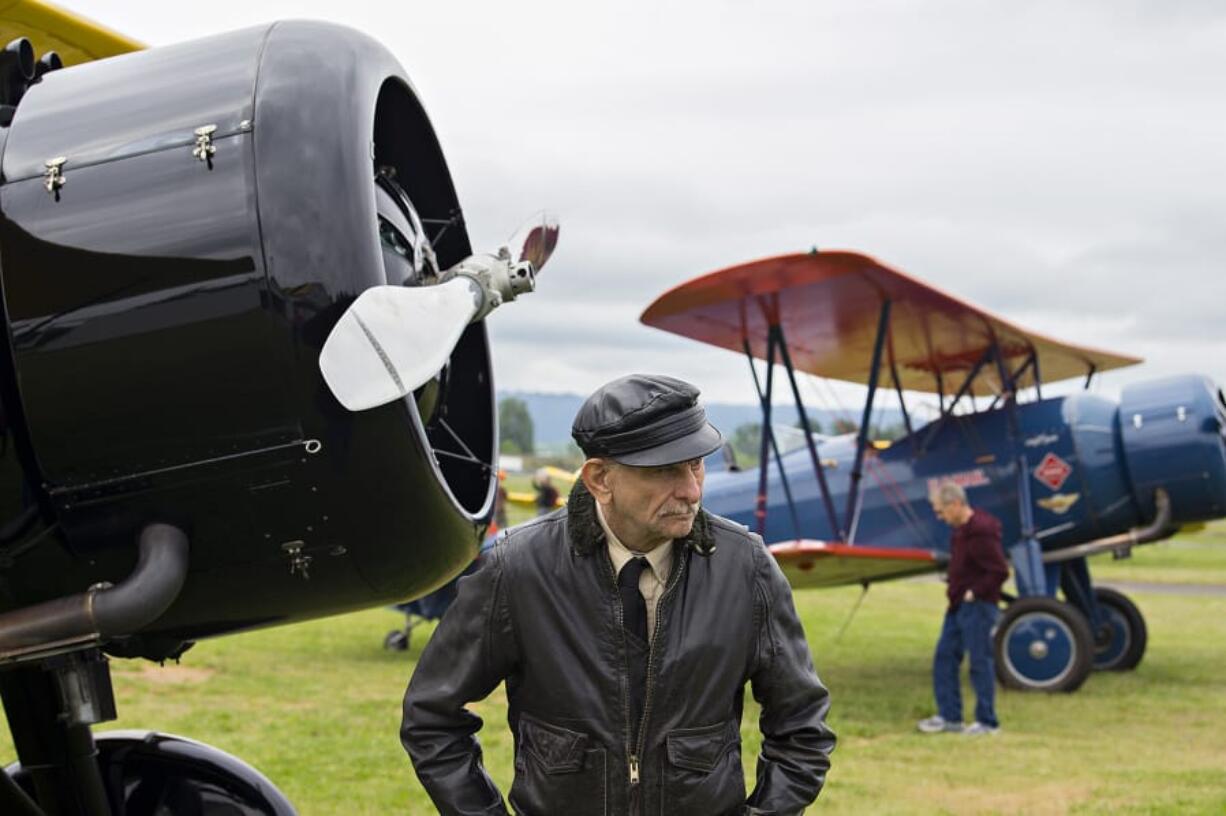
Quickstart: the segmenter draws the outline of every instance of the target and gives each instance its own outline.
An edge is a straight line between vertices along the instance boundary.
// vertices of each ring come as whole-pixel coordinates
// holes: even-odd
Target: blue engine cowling
[[[1171,499],[1172,520],[1182,523],[1206,520],[1226,515],[1226,396],[1209,378],[1189,375],[1168,378],[1129,386],[1123,389],[1119,409],[1120,430],[1125,463],[1135,499],[1145,517],[1152,518],[1154,512],[1154,490],[1164,488]]]

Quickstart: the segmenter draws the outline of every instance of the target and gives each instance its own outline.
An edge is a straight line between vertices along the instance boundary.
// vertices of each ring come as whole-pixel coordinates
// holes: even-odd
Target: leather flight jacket
[[[825,722],[830,696],[817,677],[786,579],[760,539],[741,526],[701,511],[689,536],[675,541],[672,570],[660,599],[648,663],[644,708],[638,729],[629,722],[627,645],[616,581],[592,498],[579,481],[564,509],[511,530],[485,557],[478,572],[460,581],[458,597],[424,650],[405,696],[401,737],[419,778],[438,810],[445,814],[506,814],[502,796],[484,769],[476,734],[483,721],[464,706],[485,698],[505,679],[509,723],[514,741],[514,777],[508,802],[519,816],[798,814],[817,797],[825,779],[836,737]],[[754,789],[747,798],[741,756],[740,726],[746,681],[761,706],[759,723],[762,739]]]

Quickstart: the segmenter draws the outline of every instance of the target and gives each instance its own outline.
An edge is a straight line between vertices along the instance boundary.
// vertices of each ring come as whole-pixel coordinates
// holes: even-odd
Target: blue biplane
[[[1226,397],[1209,379],[1193,375],[1126,386],[1118,403],[1087,391],[1044,399],[1042,383],[1080,377],[1088,386],[1096,373],[1137,363],[1135,358],[1057,341],[1035,334],[856,252],[815,252],[762,259],[699,277],[662,294],[642,315],[643,323],[746,355],[763,412],[760,465],[755,471],[712,472],[707,477],[704,506],[762,533],[795,588],[871,582],[940,570],[948,555],[949,530],[934,516],[928,496],[943,479],[966,487],[970,503],[1000,517],[1019,597],[1011,598],[996,633],[996,663],[1001,682],[1015,688],[1057,691],[1078,689],[1092,669],[1131,669],[1141,661],[1146,646],[1146,622],[1124,594],[1092,584],[1087,557],[1103,551],[1126,557],[1133,546],[1170,537],[1180,526],[1226,516]],[[868,386],[858,433],[832,437],[811,433],[797,381],[797,371]],[[771,420],[776,368],[781,365],[805,429],[798,450],[783,450]],[[886,388],[897,395],[907,434],[884,448],[872,443],[868,433],[875,403]],[[939,417],[919,427],[912,422],[904,392],[933,392],[939,402]]]

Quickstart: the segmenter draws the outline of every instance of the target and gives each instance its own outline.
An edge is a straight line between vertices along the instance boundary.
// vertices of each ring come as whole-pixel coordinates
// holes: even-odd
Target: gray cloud
[[[161,4],[64,0],[74,10],[153,43],[166,43],[278,17],[326,17],[372,33],[399,55],[421,93],[449,158],[476,245],[492,248],[537,207],[550,207],[563,217],[562,243],[536,294],[491,318],[499,382],[506,387],[579,391],[644,364],[704,382],[722,399],[752,399],[743,360],[639,326],[636,315],[660,292],[694,275],[759,256],[822,246],[859,249],[1014,320],[1056,337],[1145,355],[1145,366],[1103,378],[1106,390],[1136,379],[1194,369],[1226,381],[1225,277],[1226,145],[1226,7],[1210,2],[1002,2],[883,0],[843,4],[705,2],[596,5],[560,1],[502,4],[248,3],[214,0],[207,16],[171,13]]]

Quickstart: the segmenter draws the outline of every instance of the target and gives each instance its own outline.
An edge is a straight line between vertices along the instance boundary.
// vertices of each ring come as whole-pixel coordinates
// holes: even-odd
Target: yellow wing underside
[[[35,0],[0,0],[0,47],[18,37],[26,37],[31,40],[36,55],[40,56],[49,50],[58,52],[65,65],[72,65],[142,49],[143,44],[75,14]]]

